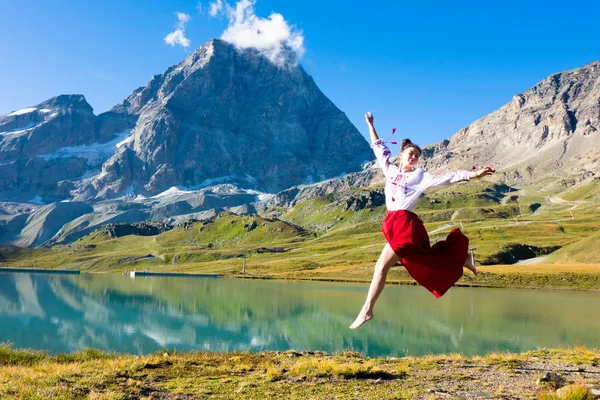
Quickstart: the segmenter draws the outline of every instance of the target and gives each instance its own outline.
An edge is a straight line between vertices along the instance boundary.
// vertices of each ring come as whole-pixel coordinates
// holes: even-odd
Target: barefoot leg
[[[384,288],[387,274],[390,268],[397,262],[399,258],[388,244],[386,244],[375,266],[374,273],[369,289],[365,303],[362,308],[355,321],[350,325],[350,329],[356,329],[373,318],[373,309],[376,301]]]

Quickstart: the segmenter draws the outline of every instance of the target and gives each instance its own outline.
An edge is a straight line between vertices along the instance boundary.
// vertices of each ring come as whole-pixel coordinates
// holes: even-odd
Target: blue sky
[[[292,1],[257,0],[251,11],[260,20],[268,20],[272,13],[279,13],[291,29],[303,39],[304,53],[300,62],[321,89],[366,136],[363,112],[373,111],[380,134],[385,137],[392,127],[398,127],[397,138],[409,137],[418,144],[427,145],[447,138],[463,127],[500,107],[550,74],[576,68],[600,59],[600,2],[585,0],[575,3],[552,1],[433,1],[423,2],[389,1],[367,2],[333,0],[325,1],[306,0]],[[79,93],[84,95],[97,114],[108,110],[137,88],[146,84],[152,76],[181,61],[196,48],[212,38],[221,37],[230,22],[222,12],[211,16],[209,1],[116,1],[21,0],[0,2],[0,115],[35,104],[60,94]],[[164,39],[178,27],[177,12],[187,14],[182,31],[190,46],[170,45]]]

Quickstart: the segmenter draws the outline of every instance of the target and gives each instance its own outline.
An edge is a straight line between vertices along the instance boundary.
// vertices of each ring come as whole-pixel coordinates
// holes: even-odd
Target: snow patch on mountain
[[[26,133],[43,124],[46,121],[43,121],[39,122],[31,122],[26,125],[25,126],[6,131],[0,132],[0,136],[6,136],[4,137],[15,136],[19,136]]]
[[[133,136],[130,136],[130,130],[126,130],[117,134],[116,134],[112,141],[104,143],[94,143],[89,145],[85,145],[66,147],[62,148],[51,154],[40,155],[36,157],[44,158],[47,161],[62,158],[70,158],[75,157],[80,158],[84,158],[88,161],[88,166],[93,167],[101,165],[105,161],[114,154],[115,150],[129,141],[133,140]]]
[[[129,135],[129,136],[125,138],[125,139],[121,141],[116,144],[116,148],[119,148],[129,143],[133,142],[134,138],[134,136],[133,135]],[[127,131],[128,133],[131,131]]]
[[[26,108],[12,112],[6,116],[14,116],[21,115],[33,112],[34,111],[36,111],[36,108],[30,107],[31,108]]]
[[[156,195],[151,197],[152,198],[157,198],[155,199],[162,198],[172,196],[182,195],[183,194],[190,193],[191,191],[184,187],[180,187],[174,186]]]
[[[234,179],[232,176],[222,176],[215,178],[207,179],[202,182],[198,185],[193,187],[195,189],[199,189],[210,186],[215,185],[216,185],[228,182]]]

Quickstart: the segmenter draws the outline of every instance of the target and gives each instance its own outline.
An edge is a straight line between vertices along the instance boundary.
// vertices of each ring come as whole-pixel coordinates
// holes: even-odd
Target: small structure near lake
[[[279,253],[286,252],[289,250],[284,248],[279,247],[275,248],[271,248],[261,247],[256,250],[258,254],[259,253]]]

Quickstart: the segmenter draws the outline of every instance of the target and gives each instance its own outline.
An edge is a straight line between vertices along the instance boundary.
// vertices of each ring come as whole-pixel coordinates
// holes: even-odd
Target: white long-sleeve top
[[[380,166],[386,178],[385,190],[386,206],[388,211],[407,210],[411,210],[414,205],[422,193],[427,189],[470,179],[470,172],[465,170],[463,171],[447,172],[442,174],[431,174],[422,168],[418,168],[411,172],[403,172],[394,164],[390,160],[391,152],[381,138],[371,145]]]

